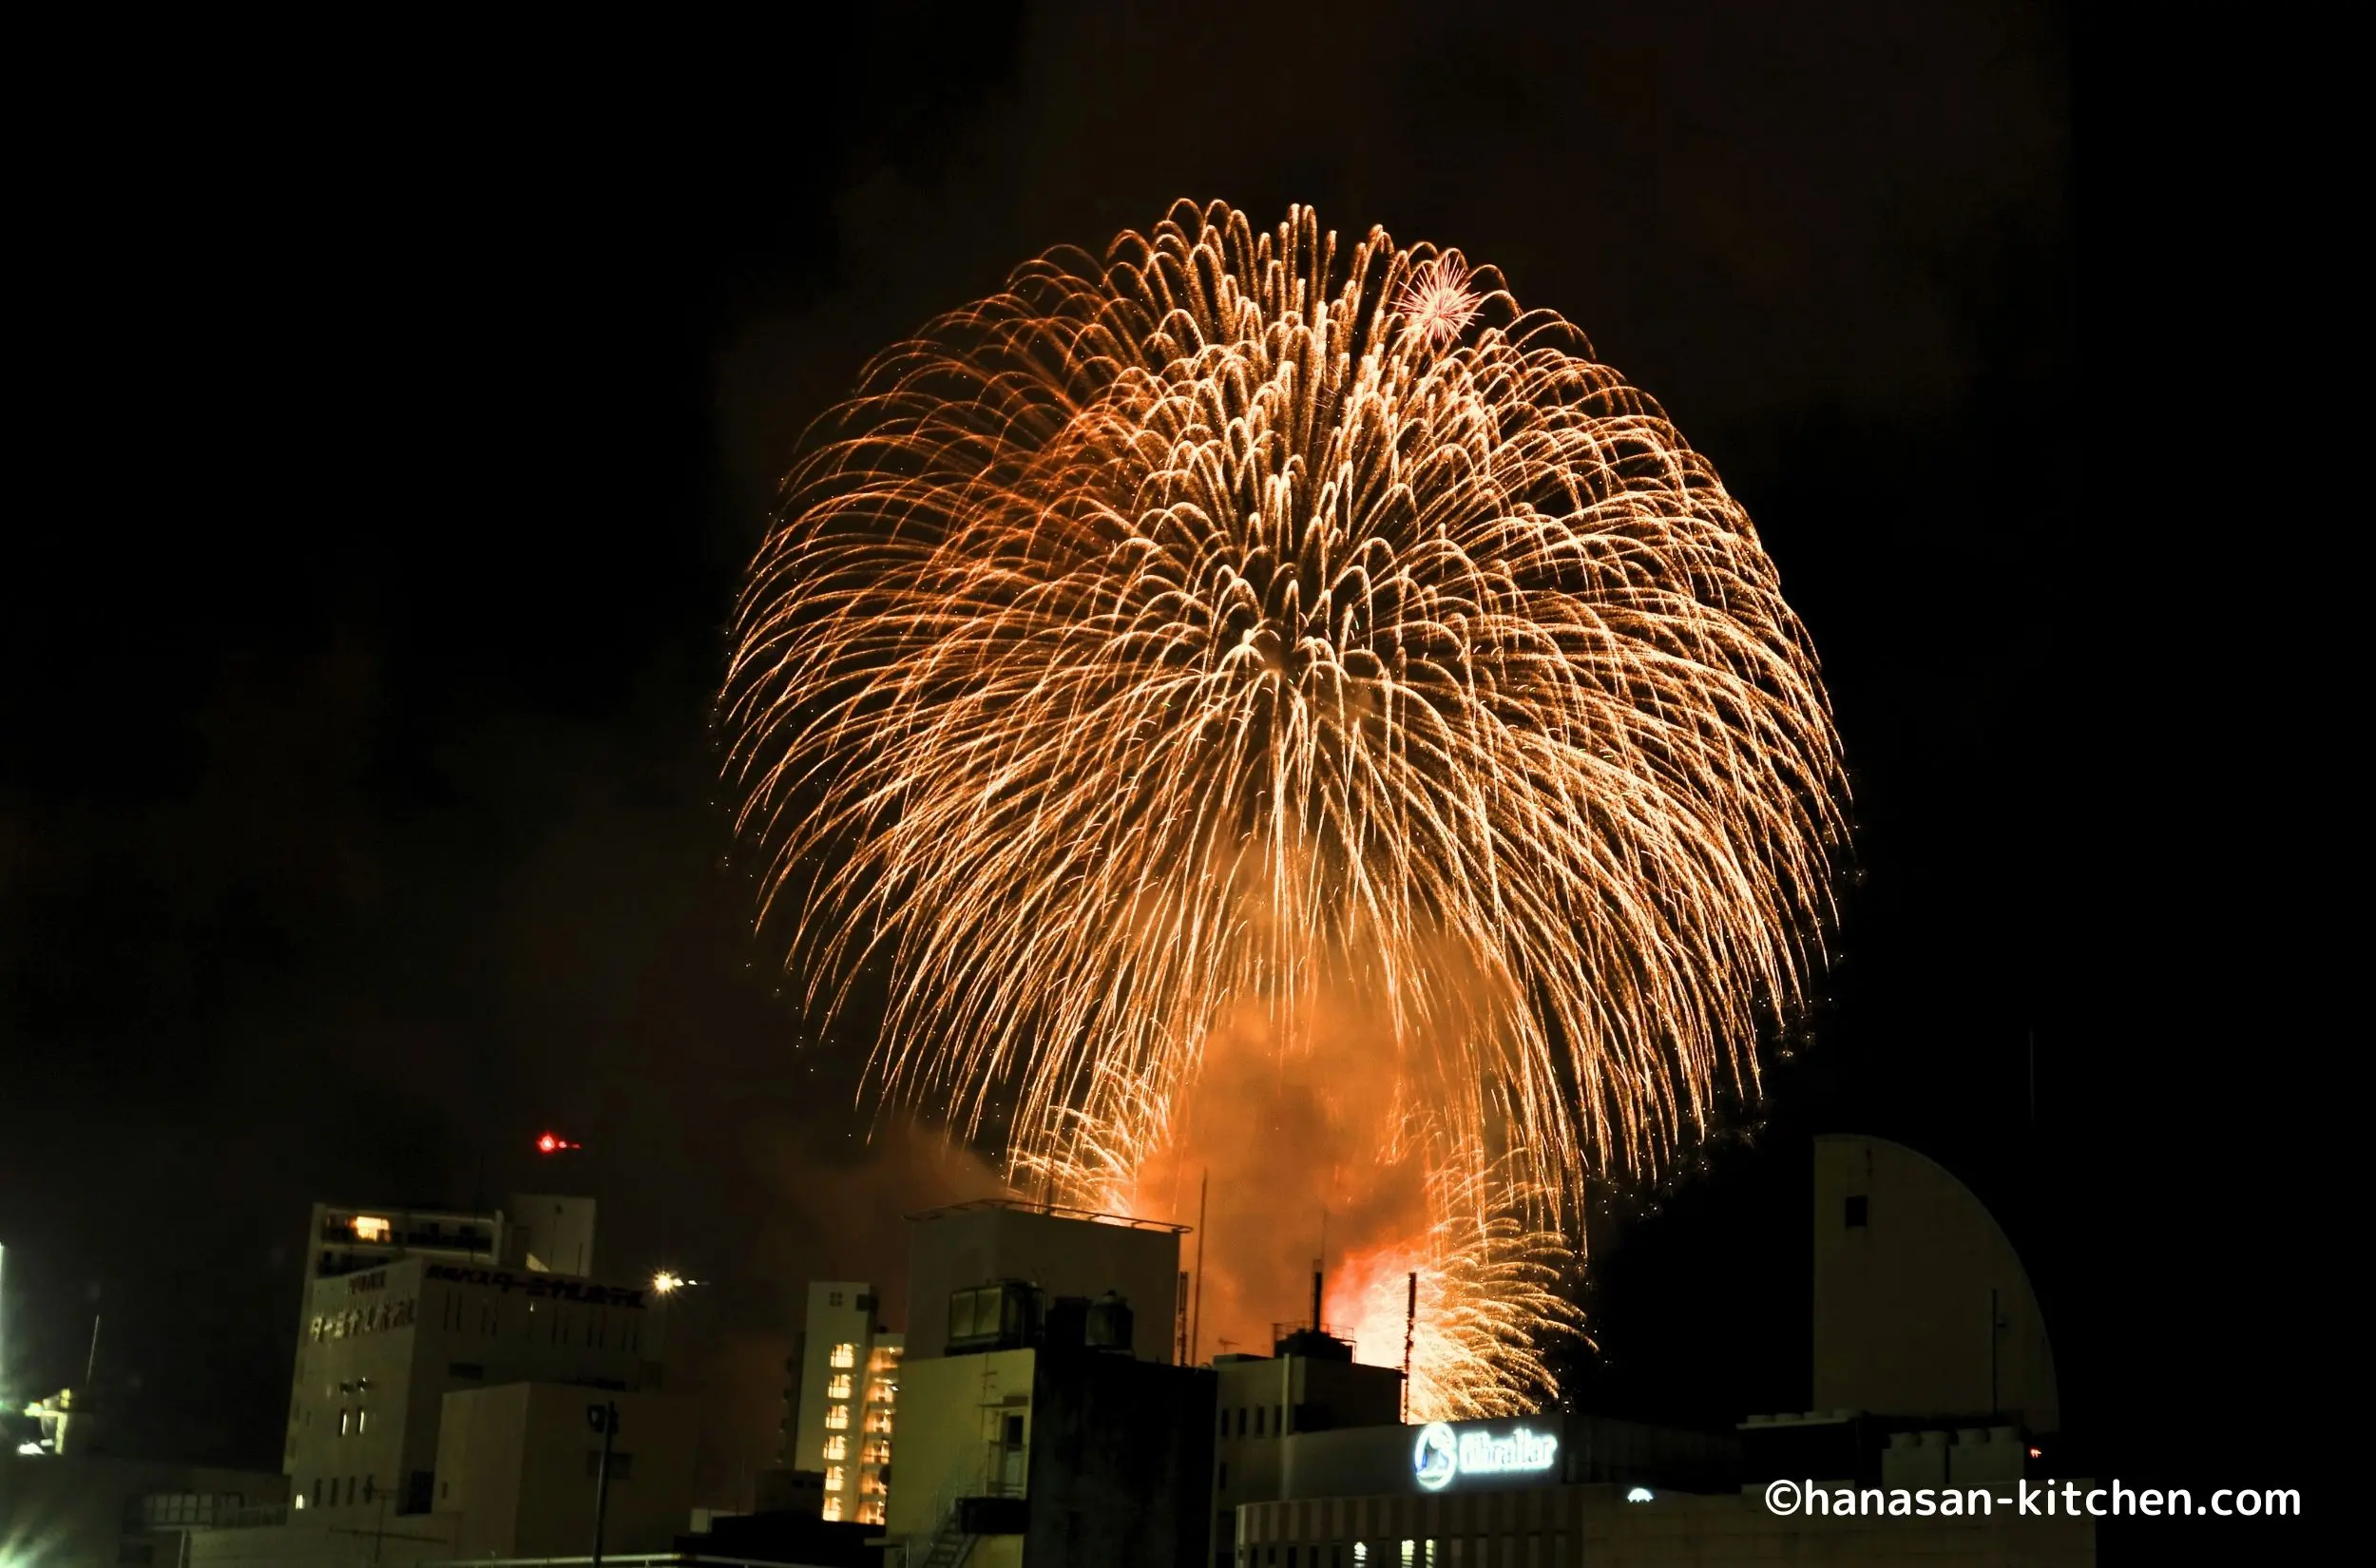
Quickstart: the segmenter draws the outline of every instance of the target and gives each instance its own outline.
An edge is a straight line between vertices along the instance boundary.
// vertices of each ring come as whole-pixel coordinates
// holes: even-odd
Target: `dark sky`
[[[8,575],[0,772],[0,1221],[20,1381],[53,1386],[78,1368],[94,1310],[128,1446],[276,1463],[304,1204],[316,1196],[454,1198],[536,1179],[598,1191],[612,1269],[671,1263],[717,1282],[687,1330],[705,1378],[759,1382],[809,1272],[891,1266],[868,1231],[965,1175],[862,1154],[853,1041],[799,1053],[728,851],[707,717],[732,590],[797,434],[881,343],[1052,243],[1096,245],[1184,195],[1456,245],[1590,331],[1602,355],[1657,396],[1752,508],[1825,660],[1856,782],[1861,869],[1827,1006],[1746,1119],[1668,1194],[1633,1195],[1596,1243],[1601,1361],[1578,1385],[1606,1405],[1726,1418],[1805,1399],[1805,1138],[1836,1128],[1906,1138],[1963,1173],[2003,1215],[2043,1292],[2071,1424],[2125,1476],[2190,1462],[2169,1426],[2204,1396],[2266,1414],[2297,1351],[2273,1344],[2290,1235],[2237,1171],[2294,1091],[2236,1068],[2268,933],[2194,858],[2248,876],[2231,760],[2189,740],[2179,690],[2226,678],[2201,645],[2131,602],[2160,591],[2143,500],[2080,369],[2072,38],[2060,8],[1988,0],[1782,6],[895,6],[752,36],[357,39],[297,72],[254,58],[185,73],[168,49],[95,82],[78,139],[27,177],[40,285],[16,296],[33,395]],[[548,1122],[590,1146],[570,1177],[532,1171],[526,1141]],[[2257,1362],[2180,1387],[2169,1368],[2234,1351]]]

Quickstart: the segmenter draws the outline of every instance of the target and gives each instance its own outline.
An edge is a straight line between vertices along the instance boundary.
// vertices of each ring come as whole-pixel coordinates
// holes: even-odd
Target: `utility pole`
[[[619,1429],[621,1416],[614,1401],[588,1405],[586,1412],[588,1424],[602,1433],[604,1441],[598,1466],[593,1539],[590,1561],[593,1568],[599,1568],[604,1559],[604,1539],[608,1484],[612,1459],[614,1439]]]

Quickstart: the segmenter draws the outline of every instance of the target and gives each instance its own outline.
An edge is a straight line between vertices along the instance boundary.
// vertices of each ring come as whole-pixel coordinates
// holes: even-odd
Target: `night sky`
[[[1751,508],[1824,660],[1854,777],[1859,862],[1824,1007],[1772,1061],[1768,1092],[1666,1190],[1624,1195],[1595,1233],[1598,1360],[1576,1370],[1580,1398],[1613,1411],[1722,1421],[1807,1400],[1806,1138],[1834,1129],[1907,1140],[1968,1179],[2005,1222],[2041,1293],[2074,1437],[2106,1476],[2285,1480],[2278,1446],[2203,1453],[2183,1422],[2271,1424],[2293,1405],[2311,1352],[2288,1334],[2305,1225],[2276,1154],[2298,1100],[2288,945],[2262,884],[2250,679],[2194,614],[2194,428],[2129,434],[2156,360],[2080,374],[2073,37],[2056,7],[1834,1],[1788,7],[903,7],[669,50],[631,37],[392,39],[297,74],[252,62],[191,76],[154,57],[96,98],[88,133],[18,194],[47,219],[18,330],[33,382],[0,631],[0,1210],[15,1384],[29,1392],[78,1379],[94,1310],[118,1447],[277,1466],[307,1202],[463,1200],[526,1184],[598,1194],[607,1272],[671,1265],[713,1283],[680,1309],[687,1382],[746,1390],[714,1466],[764,1461],[783,1339],[805,1278],[897,1267],[901,1211],[979,1179],[885,1134],[852,1100],[865,1030],[810,1042],[749,931],[750,886],[725,825],[710,717],[730,599],[802,426],[847,388],[869,352],[1044,248],[1151,224],[1178,195],[1455,245],[1589,331],[1601,355],[1657,396]],[[547,1124],[588,1145],[575,1169],[537,1166],[528,1140]],[[144,132],[100,129],[105,104],[138,97]]]

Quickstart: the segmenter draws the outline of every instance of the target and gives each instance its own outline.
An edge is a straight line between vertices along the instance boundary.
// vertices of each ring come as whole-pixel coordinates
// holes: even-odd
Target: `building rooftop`
[[[906,1214],[910,1221],[925,1221],[963,1213],[996,1210],[1177,1234],[1190,1233],[1191,1226],[1017,1198],[993,1197],[971,1200]]]

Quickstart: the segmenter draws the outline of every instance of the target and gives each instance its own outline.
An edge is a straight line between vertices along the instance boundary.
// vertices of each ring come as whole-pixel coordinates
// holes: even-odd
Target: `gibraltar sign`
[[[1425,1490],[1440,1491],[1457,1477],[1518,1473],[1538,1473],[1551,1468],[1556,1462],[1559,1438],[1522,1425],[1504,1434],[1479,1429],[1459,1430],[1440,1421],[1421,1428],[1413,1453],[1414,1479]]]

